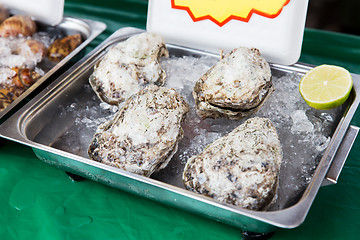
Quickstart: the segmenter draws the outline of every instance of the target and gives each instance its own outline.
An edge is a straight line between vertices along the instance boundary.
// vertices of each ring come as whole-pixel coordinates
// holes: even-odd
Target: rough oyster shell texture
[[[158,35],[146,32],[132,37],[123,42],[119,43],[108,51],[104,58],[95,65],[93,74],[89,78],[90,84],[95,92],[102,101],[115,105],[125,101],[131,96],[150,84],[154,84],[160,86],[164,84],[166,74],[161,68],[159,62],[160,57],[164,56],[168,56],[168,52],[162,38]]]
[[[222,117],[236,120],[252,114],[258,110],[273,90],[271,70],[268,63],[260,54],[259,50],[255,48],[238,47],[226,55],[216,64],[205,73],[196,83],[193,90],[193,94],[195,101],[197,113],[201,118],[218,118]]]
[[[252,210],[262,210],[273,200],[278,184],[278,179],[282,158],[282,150],[278,136],[275,128],[269,119],[256,117],[249,119],[225,136],[208,145],[203,152],[189,159],[186,164],[183,174],[183,178],[184,184],[187,189],[213,198],[221,202]]]
[[[150,85],[127,100],[123,108],[117,112],[113,119],[99,126],[90,146],[88,152],[91,159],[131,172],[146,176],[150,176],[153,172],[163,168],[166,166],[177,149],[178,141],[183,137],[183,131],[181,127],[181,123],[189,109],[188,105],[179,93],[172,89]]]

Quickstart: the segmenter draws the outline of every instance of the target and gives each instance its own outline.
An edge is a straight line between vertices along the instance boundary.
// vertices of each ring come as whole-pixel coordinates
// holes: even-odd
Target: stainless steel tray
[[[88,78],[92,72],[94,64],[103,57],[107,49],[114,44],[143,31],[135,28],[122,28],[117,31],[95,49],[57,79],[48,87],[3,123],[0,127],[0,136],[32,147],[36,155],[42,160],[63,170],[151,199],[214,219],[241,228],[246,231],[259,232],[268,232],[273,230],[277,227],[286,228],[293,228],[299,226],[304,220],[321,185],[327,182],[336,182],[350,150],[359,130],[356,126],[349,125],[359,103],[359,93],[360,76],[353,74],[354,85],[349,100],[341,107],[337,109],[338,117],[334,121],[334,125],[331,129],[331,139],[327,147],[320,156],[310,179],[304,188],[293,192],[290,200],[280,207],[267,211],[258,212],[234,207],[186,190],[181,185],[181,174],[184,164],[173,158],[169,167],[149,178],[137,175],[90,160],[86,155],[87,145],[91,141],[91,137],[64,144],[66,138],[69,131],[76,135],[81,133],[72,129],[77,120],[75,116],[67,113],[66,106],[76,112],[78,106],[72,102],[95,102],[94,107],[100,103],[93,92],[89,91]],[[301,76],[313,67],[312,66],[301,64],[286,66],[271,64],[273,75],[280,76],[287,74]],[[167,45],[171,55],[180,56],[184,55],[218,57],[204,52],[173,45]],[[180,144],[178,152],[184,151],[185,145]],[[185,132],[184,140],[189,138]],[[296,163],[298,159],[290,159]],[[286,173],[286,168],[281,170]]]
[[[52,67],[45,72],[45,74],[23,93],[8,106],[4,110],[0,111],[0,121],[13,109],[22,101],[32,93],[36,89],[48,79],[50,78],[66,64],[70,61],[94,39],[102,32],[105,30],[106,26],[104,23],[96,21],[85,19],[70,17],[63,17],[62,21],[57,25],[52,27],[55,29],[63,32],[69,35],[71,34],[80,33],[84,41],[74,50],[67,56],[57,63]],[[42,23],[37,23],[39,28],[46,28],[47,26]]]

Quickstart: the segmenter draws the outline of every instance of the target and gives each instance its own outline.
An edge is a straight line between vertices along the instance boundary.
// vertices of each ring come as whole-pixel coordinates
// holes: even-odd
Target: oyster
[[[183,135],[183,131],[181,127],[181,123],[189,109],[189,107],[180,94],[173,89],[150,85],[129,98],[125,103],[124,107],[117,113],[113,119],[99,126],[90,146],[88,152],[90,158],[97,161],[131,172],[146,176],[150,176],[153,172],[161,169],[166,166],[177,149],[178,141]]]
[[[193,90],[193,94],[195,101],[197,113],[201,118],[217,118],[222,117],[232,119],[239,119],[250,115],[258,110],[273,90],[271,77],[272,77],[269,65],[264,58],[261,57],[259,50],[254,48],[250,49],[245,47],[240,47],[232,51],[206,72],[196,83]]]
[[[154,84],[160,86],[164,84],[166,73],[160,68],[159,60],[161,56],[168,56],[168,52],[164,43],[161,37],[155,34],[149,33],[143,33],[129,38],[125,41],[119,43],[108,51],[105,57],[95,65],[93,74],[90,77],[89,82],[95,92],[102,101],[115,105],[125,101],[129,97],[150,84]]]
[[[215,141],[205,148],[203,152],[198,155],[191,157],[187,162],[183,174],[183,180],[184,184],[187,189],[213,198],[221,202],[252,210],[262,210],[271,203],[276,193],[281,162],[282,162],[282,150],[276,130],[268,118],[256,118],[249,119],[225,136]]]
[[[31,17],[24,15],[17,15],[10,17],[3,21],[0,26],[0,37],[9,37],[13,36],[15,37],[20,35],[21,36],[32,36],[36,31],[36,24],[31,18]]]

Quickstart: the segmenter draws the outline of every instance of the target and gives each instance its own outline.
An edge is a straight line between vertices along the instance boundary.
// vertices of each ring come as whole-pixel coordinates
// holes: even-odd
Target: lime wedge
[[[301,95],[307,104],[311,107],[318,109],[331,109],[341,105],[347,100],[351,91],[353,83],[351,75],[349,71],[343,68],[338,66],[328,65],[321,65],[314,68],[305,74],[302,78],[300,82],[299,89]]]

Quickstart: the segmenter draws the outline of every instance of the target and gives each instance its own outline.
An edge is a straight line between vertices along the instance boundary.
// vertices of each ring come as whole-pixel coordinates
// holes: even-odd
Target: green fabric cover
[[[227,225],[174,208],[88,180],[73,182],[64,172],[38,160],[31,149],[16,143],[3,140],[4,144],[0,148],[0,240],[15,239],[88,239],[158,239],[207,239],[240,239],[241,230]],[[360,145],[357,139],[343,169],[338,184],[321,188],[304,223],[296,229],[278,229],[272,239],[276,240],[283,239],[358,239],[360,208],[360,188],[358,182],[360,175]],[[135,0],[104,0],[100,1],[88,0],[65,0],[65,15],[101,21],[107,23],[107,29],[87,47],[86,52],[90,51],[119,28],[129,26],[145,28],[147,8],[147,1]],[[360,37],[308,29],[305,30],[301,62],[317,65],[326,63],[342,66],[354,73],[360,73]],[[358,111],[351,123],[360,127],[360,117]]]

